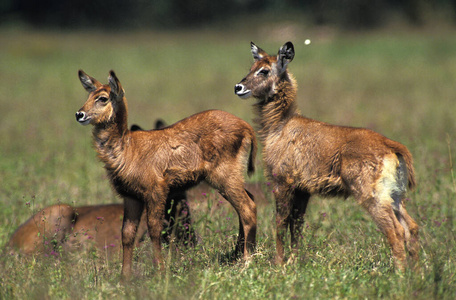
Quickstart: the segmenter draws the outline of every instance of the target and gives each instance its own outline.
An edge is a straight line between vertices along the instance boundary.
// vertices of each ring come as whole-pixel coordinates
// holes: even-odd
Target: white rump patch
[[[407,180],[408,180],[406,164],[402,157],[398,157],[394,153],[384,157],[381,176],[376,184],[376,191],[378,194],[378,198],[381,202],[385,201],[389,202],[393,201],[393,209],[399,212],[402,199],[404,198],[407,190]]]

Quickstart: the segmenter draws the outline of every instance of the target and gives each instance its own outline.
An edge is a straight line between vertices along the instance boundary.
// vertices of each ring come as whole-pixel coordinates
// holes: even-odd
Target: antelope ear
[[[254,60],[256,61],[260,60],[266,56],[267,56],[267,53],[263,50],[257,46],[252,42],[251,43],[251,50]]]
[[[113,70],[112,69],[109,73],[109,75],[108,79],[111,90],[111,92],[115,97],[117,99],[122,99],[124,95],[124,91],[121,84]]]
[[[278,72],[279,74],[283,73],[286,69],[287,65],[293,60],[295,53],[293,44],[290,42],[288,42],[282,46],[279,50],[277,57],[277,64]]]
[[[83,86],[89,93],[94,91],[99,87],[103,85],[98,81],[92,77],[91,77],[81,70],[79,70],[78,73],[79,78]]]
[[[153,129],[162,129],[166,127],[167,127],[167,125],[165,121],[161,119],[157,119],[155,123],[155,128]]]

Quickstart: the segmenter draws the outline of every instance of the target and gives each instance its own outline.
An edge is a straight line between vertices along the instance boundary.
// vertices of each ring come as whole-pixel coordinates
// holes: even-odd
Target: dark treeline
[[[279,15],[288,12],[297,12],[306,15],[310,21],[317,25],[332,24],[355,28],[371,28],[383,25],[392,12],[411,24],[418,25],[423,24],[427,15],[434,11],[451,11],[448,15],[456,16],[456,0],[127,0],[0,0],[0,23],[20,21],[28,23],[34,26],[69,28],[92,27],[107,28],[172,27],[195,26],[201,25],[218,20],[222,20],[234,16],[243,16],[254,13],[273,13],[277,11]]]

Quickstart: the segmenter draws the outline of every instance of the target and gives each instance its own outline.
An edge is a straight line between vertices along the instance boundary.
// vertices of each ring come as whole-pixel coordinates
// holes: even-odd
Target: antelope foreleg
[[[292,206],[290,193],[286,190],[281,188],[276,187],[274,191],[276,202],[276,215],[275,219],[276,223],[276,256],[275,260],[277,264],[282,264],[284,256],[284,241],[289,224],[291,215],[291,210]]]
[[[124,216],[122,230],[123,259],[122,270],[121,274],[124,279],[128,279],[131,275],[131,268],[133,253],[138,226],[140,222],[141,217],[144,207],[144,203],[135,199],[129,198],[124,198]]]
[[[163,192],[160,193],[157,188],[152,199],[148,199],[146,203],[147,214],[146,217],[148,228],[149,233],[151,240],[153,250],[154,260],[153,262],[160,267],[163,267],[163,259],[161,251],[161,235],[163,224],[164,217],[165,213],[165,206],[167,197],[167,193]]]

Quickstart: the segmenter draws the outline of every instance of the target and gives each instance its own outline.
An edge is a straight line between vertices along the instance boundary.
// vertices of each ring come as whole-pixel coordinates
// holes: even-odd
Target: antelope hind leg
[[[302,235],[304,220],[306,210],[310,196],[310,194],[305,192],[296,191],[293,199],[293,203],[290,222],[289,222],[291,237],[291,246],[294,253],[297,254],[299,247],[300,242]]]

